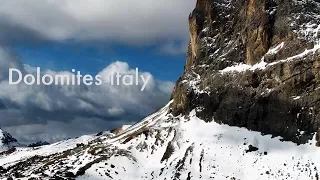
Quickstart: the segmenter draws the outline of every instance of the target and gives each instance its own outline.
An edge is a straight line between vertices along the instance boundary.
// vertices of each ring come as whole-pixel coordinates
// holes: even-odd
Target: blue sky
[[[154,77],[160,80],[175,82],[178,78],[182,74],[186,57],[185,58],[185,53],[171,54],[159,51],[157,45],[151,46],[145,46],[139,47],[124,45],[114,45],[89,43],[55,42],[48,42],[33,46],[20,44],[14,46],[16,53],[20,56],[24,63],[36,67],[58,71],[71,71],[73,68],[87,74],[96,74],[111,63],[115,61],[123,61],[128,63],[133,68],[137,67],[142,71],[147,71],[154,75]]]
[[[189,39],[188,16],[195,6],[196,0],[115,0],[30,0],[26,1],[16,0],[1,1],[0,19],[0,118],[0,126],[15,137],[22,143],[33,143],[39,141],[55,142],[63,139],[112,129],[124,124],[131,124],[138,121],[168,103],[175,82],[183,73]],[[31,66],[40,68],[52,74],[70,74],[71,70],[75,69],[83,74],[97,75],[97,73],[107,75],[115,71],[120,71],[124,74],[130,74],[138,67],[140,73],[152,77],[145,91],[141,92],[139,87],[109,86],[103,84],[98,87],[88,87],[80,91],[71,92],[65,87],[60,87],[50,91],[45,88],[26,88],[24,83],[13,86],[8,83],[8,68],[21,68],[23,72],[31,72],[33,68],[25,68]]]

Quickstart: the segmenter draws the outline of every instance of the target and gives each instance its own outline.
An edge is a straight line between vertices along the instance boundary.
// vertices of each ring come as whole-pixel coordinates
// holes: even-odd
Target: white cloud
[[[21,63],[18,59],[9,49],[0,47],[0,81],[8,78],[9,68],[17,68],[21,69]]]
[[[6,23],[13,24],[39,34],[39,36],[52,40],[57,40],[59,41],[71,39],[80,40],[105,40],[109,42],[141,44],[142,43],[154,43],[158,41],[185,40],[189,39],[187,21],[188,15],[195,6],[195,0],[100,0],[7,0],[0,0],[1,5],[0,10],[1,19]]]
[[[113,108],[109,108],[108,111],[108,113],[112,116],[116,116],[120,115],[124,113],[124,110],[121,108],[111,107]]]
[[[157,80],[149,72],[139,72],[145,76],[151,76],[148,86],[142,93],[141,90],[143,84],[140,80],[138,86],[111,85],[106,82],[100,86],[40,86],[36,85],[32,86],[28,86],[24,84],[14,85],[9,85],[8,78],[4,78],[0,79],[0,102],[3,106],[0,107],[0,116],[5,118],[0,118],[0,124],[19,139],[28,140],[23,138],[27,136],[29,140],[34,139],[43,140],[42,137],[56,137],[50,140],[59,140],[59,134],[63,134],[63,137],[70,137],[86,133],[91,133],[112,128],[120,123],[136,121],[167,103],[174,85],[172,82],[165,82]],[[5,70],[10,67],[22,68],[22,72],[34,72],[34,67],[26,66],[22,66],[17,59],[12,59],[9,52],[5,51],[0,48],[0,69]],[[103,77],[109,76],[114,72],[119,72],[122,74],[134,74],[136,71],[125,62],[117,61],[108,66],[99,73]],[[59,74],[63,74],[71,76],[72,72],[57,72],[50,70],[44,72],[52,75]],[[43,127],[49,131],[37,132],[37,127]],[[63,127],[74,127],[69,133],[69,129]],[[5,73],[1,76],[5,77]]]
[[[159,49],[160,54],[161,53],[164,53],[172,55],[176,55],[186,53],[187,51],[188,45],[188,41],[183,41],[181,42],[167,42],[162,45]]]

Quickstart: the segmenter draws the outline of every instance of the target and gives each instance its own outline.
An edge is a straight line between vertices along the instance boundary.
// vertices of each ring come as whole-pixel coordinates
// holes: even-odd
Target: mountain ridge
[[[318,73],[320,68],[319,40],[320,20],[320,5],[318,1],[282,0],[198,0],[195,10],[189,15],[190,39],[185,70],[172,93],[171,101],[164,107],[132,126],[123,126],[112,131],[89,135],[52,144],[33,148],[19,147],[0,153],[0,179],[136,179],[155,180],[228,179],[232,180],[269,179],[319,179],[320,155],[318,146],[320,146],[320,112],[320,77]]]
[[[7,132],[2,130],[1,128],[0,130],[0,154],[3,150],[4,151],[16,146],[19,146],[19,144],[17,140],[8,133]]]

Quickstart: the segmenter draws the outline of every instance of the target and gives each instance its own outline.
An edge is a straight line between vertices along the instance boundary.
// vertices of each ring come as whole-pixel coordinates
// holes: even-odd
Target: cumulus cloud
[[[35,68],[22,64],[11,52],[0,48],[0,117],[0,125],[23,142],[29,142],[41,140],[55,141],[70,137],[107,130],[122,124],[127,124],[139,120],[167,103],[174,85],[172,82],[165,82],[157,80],[149,72],[139,72],[143,76],[150,76],[149,82],[143,92],[141,92],[142,83],[140,80],[138,86],[112,85],[108,84],[108,79],[117,72],[123,75],[133,75],[136,71],[125,62],[117,61],[112,63],[100,72],[98,74],[105,79],[104,83],[99,86],[94,85],[90,86],[72,86],[50,85],[52,86],[38,85],[28,86],[23,83],[16,85],[9,85],[7,76],[9,68],[16,68],[20,69],[25,73],[35,73]],[[50,70],[46,70],[43,74],[72,76],[73,72],[57,72]]]
[[[1,27],[0,34],[4,34],[7,36],[0,36],[3,42],[14,39],[18,36],[18,40],[25,39],[42,39],[58,41],[70,40],[87,41],[104,40],[102,41],[130,44],[150,44],[161,41],[181,40],[185,42],[189,38],[188,33],[187,17],[195,5],[195,0],[117,0],[115,1],[107,0],[30,0],[26,1],[22,0],[0,0],[0,21]],[[20,37],[24,34],[28,37]]]

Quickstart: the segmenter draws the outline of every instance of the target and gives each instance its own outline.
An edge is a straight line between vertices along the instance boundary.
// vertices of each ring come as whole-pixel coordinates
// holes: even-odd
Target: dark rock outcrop
[[[320,128],[320,78],[319,74],[320,62],[319,46],[320,32],[320,5],[319,1],[261,0],[198,0],[195,10],[189,15],[190,33],[190,42],[187,54],[187,59],[184,73],[177,83],[172,96],[174,100],[171,110],[175,115],[188,114],[191,110],[196,109],[198,116],[207,121],[214,121],[234,126],[245,127],[249,129],[276,136],[282,136],[284,140],[292,141],[299,144],[308,142]]]
[[[34,143],[28,145],[28,147],[38,147],[46,145],[49,145],[50,143],[46,141],[43,142],[41,141]]]
[[[13,136],[6,132],[0,129],[0,142],[5,145],[15,144],[19,143],[18,142]]]

